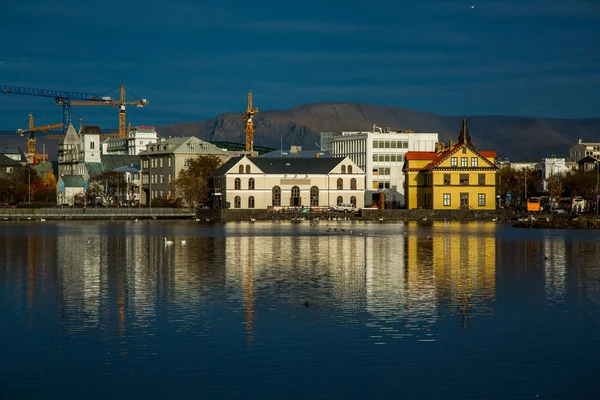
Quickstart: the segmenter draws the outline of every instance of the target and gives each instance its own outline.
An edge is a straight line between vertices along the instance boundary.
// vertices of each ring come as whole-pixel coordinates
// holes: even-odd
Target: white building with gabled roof
[[[331,207],[341,203],[352,204],[357,208],[364,208],[364,171],[348,157],[330,158],[287,158],[247,157],[233,157],[215,172],[215,205],[219,208],[248,209],[259,209],[291,207],[298,208],[302,207],[313,208]]]

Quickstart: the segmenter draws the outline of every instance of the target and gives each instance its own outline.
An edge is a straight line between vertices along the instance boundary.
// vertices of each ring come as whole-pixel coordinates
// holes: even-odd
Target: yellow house
[[[466,119],[464,118],[460,135],[457,143],[450,142],[450,146],[445,146],[441,143],[436,144],[436,151],[430,152],[409,151],[405,157],[405,162],[403,170],[405,175],[405,191],[407,208],[412,209],[419,208],[440,210],[453,209],[493,210],[496,206],[496,175],[499,168],[495,165],[496,151],[476,151],[472,143],[467,127]]]

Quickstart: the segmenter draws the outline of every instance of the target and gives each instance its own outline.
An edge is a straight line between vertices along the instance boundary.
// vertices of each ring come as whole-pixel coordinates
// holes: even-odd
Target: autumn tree
[[[212,176],[222,163],[221,159],[217,156],[213,155],[207,155],[189,159],[189,167],[181,170],[178,177],[174,182],[176,195],[182,198],[189,208],[195,208],[200,204],[208,200],[211,190],[214,186]]]
[[[565,192],[569,197],[580,196],[587,199],[591,199],[595,197],[598,181],[600,177],[597,171],[587,171],[579,170],[564,177],[563,182]]]
[[[46,202],[55,202],[56,200],[57,181],[55,176],[51,170],[45,173],[45,177],[38,186],[36,190],[36,200],[41,201],[42,199]]]

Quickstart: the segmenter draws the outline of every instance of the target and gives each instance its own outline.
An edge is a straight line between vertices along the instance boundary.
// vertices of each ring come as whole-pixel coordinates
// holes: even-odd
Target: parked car
[[[350,204],[343,203],[339,203],[338,205],[333,207],[333,210],[338,212],[342,212],[346,213],[351,212],[356,212],[356,208],[354,205]]]

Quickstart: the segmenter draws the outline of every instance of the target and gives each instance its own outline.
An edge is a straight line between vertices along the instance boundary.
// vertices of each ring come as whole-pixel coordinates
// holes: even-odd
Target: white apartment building
[[[600,142],[583,142],[580,138],[577,144],[571,147],[569,151],[569,156],[570,160],[576,162],[588,156],[595,158],[596,160],[600,160]]]
[[[105,140],[102,144],[102,154],[139,155],[140,151],[145,151],[148,144],[155,143],[158,141],[158,135],[154,126],[137,126],[130,129],[127,137],[121,138],[112,138]]]
[[[439,139],[438,133],[395,132],[373,126],[380,131],[374,132],[343,132],[339,133],[323,132],[321,140],[322,151],[330,151],[333,158],[347,156],[365,172],[365,206],[372,205],[372,194],[381,192],[385,193],[386,201],[391,202],[395,201],[400,207],[405,205],[403,165],[407,151],[426,151],[433,152]]]
[[[571,167],[567,165],[565,158],[543,158],[540,163],[539,166],[543,183],[543,191],[548,191],[548,186],[549,180],[552,176],[559,175],[563,175],[568,173],[572,171]]]

